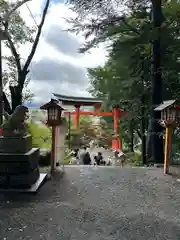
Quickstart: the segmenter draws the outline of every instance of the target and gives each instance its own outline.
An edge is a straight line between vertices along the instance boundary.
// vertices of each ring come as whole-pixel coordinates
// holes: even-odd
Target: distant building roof
[[[65,105],[69,105],[80,104],[86,106],[92,106],[98,104],[100,104],[100,106],[103,102],[103,100],[98,98],[86,97],[81,97],[69,96],[53,93],[54,96]]]
[[[177,101],[175,100],[167,100],[169,101],[165,101],[153,110],[157,111],[161,111],[172,105]]]

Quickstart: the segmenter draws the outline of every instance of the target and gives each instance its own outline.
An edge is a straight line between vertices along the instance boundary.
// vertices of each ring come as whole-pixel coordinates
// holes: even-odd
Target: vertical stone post
[[[52,126],[52,138],[51,153],[51,171],[52,173],[55,169],[56,161],[55,163],[55,158],[56,144],[56,126]]]
[[[64,159],[65,149],[66,149],[65,142],[66,134],[68,130],[68,126],[67,122],[64,121],[66,120],[62,120],[62,122],[60,126],[59,124],[56,128],[55,145],[55,164],[58,163],[61,165],[61,163]]]

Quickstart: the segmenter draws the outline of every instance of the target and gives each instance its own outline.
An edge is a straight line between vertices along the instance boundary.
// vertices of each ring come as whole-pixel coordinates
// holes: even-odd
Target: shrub
[[[71,151],[67,148],[65,151],[65,156],[63,161],[61,161],[61,164],[64,165],[69,165],[71,163],[72,159],[72,151]]]
[[[142,166],[142,161],[141,152],[140,151],[136,151],[134,152],[130,152],[125,155],[127,156],[129,160],[128,161],[130,165],[138,166]]]
[[[142,156],[141,152],[137,151],[135,151],[134,154],[134,165],[137,166],[142,166],[143,165],[142,162]]]
[[[62,165],[69,165],[71,163],[72,159],[71,155],[70,157],[66,158],[62,161],[61,162]]]
[[[29,130],[29,134],[31,134],[32,138],[32,143],[33,147],[44,148],[51,148],[51,133],[50,129],[48,129],[45,125],[41,124],[34,123],[30,122],[31,123],[28,123]]]

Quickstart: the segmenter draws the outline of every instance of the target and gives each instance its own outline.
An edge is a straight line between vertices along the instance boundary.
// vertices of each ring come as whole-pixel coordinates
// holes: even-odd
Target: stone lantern
[[[61,117],[62,111],[64,110],[60,105],[58,101],[54,99],[51,99],[50,102],[47,103],[40,107],[40,109],[45,110],[47,110],[48,116],[47,124],[52,127],[52,137],[51,154],[51,173],[55,170],[55,166],[56,164],[55,160],[56,144],[56,127],[60,125],[62,120]]]
[[[171,145],[173,129],[176,125],[178,122],[178,117],[179,119],[178,112],[178,107],[176,104],[176,100],[168,100],[170,101],[165,101],[154,109],[155,111],[159,111],[161,112],[161,116],[160,123],[162,126],[166,128],[165,143],[164,163],[164,173],[167,174],[169,173],[170,157],[171,149]]]
[[[48,116],[47,124],[50,126],[56,126],[60,124],[61,122],[61,115],[63,110],[64,110],[60,105],[57,100],[53,99],[51,99],[50,102],[47,103],[40,107],[40,109],[45,110],[47,110]]]
[[[164,126],[169,125],[171,125],[177,123],[178,117],[178,111],[176,105],[176,100],[168,100],[170,101],[165,101],[160,105],[153,110],[157,111],[161,111],[161,117],[160,121],[162,122]]]

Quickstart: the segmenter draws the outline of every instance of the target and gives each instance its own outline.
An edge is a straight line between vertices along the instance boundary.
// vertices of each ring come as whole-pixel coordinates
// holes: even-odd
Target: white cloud
[[[75,15],[68,7],[68,6],[62,3],[55,4],[51,3],[45,22],[41,38],[31,66],[31,78],[32,80],[29,86],[35,94],[34,101],[38,103],[42,103],[49,100],[53,92],[65,94],[88,96],[89,94],[86,89],[88,84],[88,80],[85,72],[87,67],[93,67],[104,64],[105,60],[105,55],[106,51],[102,43],[99,48],[93,49],[90,52],[83,55],[77,52],[79,47],[83,44],[84,38],[80,35],[76,36],[65,31],[63,31],[69,27],[64,18],[74,17]],[[31,11],[37,24],[39,24],[43,6],[45,1],[43,0],[32,0],[27,4]],[[34,21],[26,5],[23,5],[20,10],[22,16],[29,26],[35,26]],[[21,47],[19,51],[23,59],[26,59],[31,48],[30,44]]]

